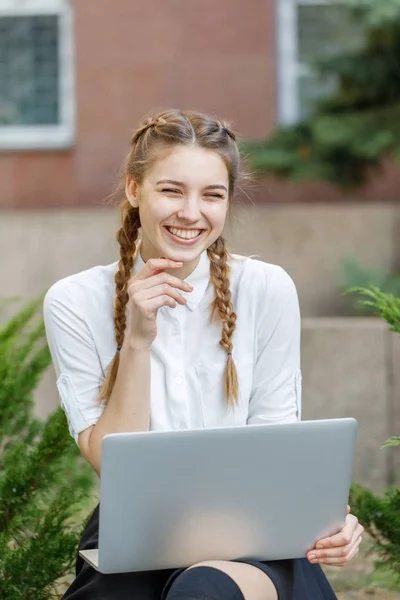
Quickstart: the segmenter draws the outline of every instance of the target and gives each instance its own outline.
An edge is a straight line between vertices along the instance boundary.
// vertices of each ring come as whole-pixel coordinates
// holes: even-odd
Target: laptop
[[[272,560],[304,557],[317,540],[339,531],[344,526],[354,460],[357,420],[350,418],[298,422],[293,424],[263,424],[174,431],[157,431],[111,434],[104,437],[102,444],[98,549],[81,550],[79,554],[97,570],[103,573],[116,573],[186,567],[205,560],[222,560],[243,559]]]

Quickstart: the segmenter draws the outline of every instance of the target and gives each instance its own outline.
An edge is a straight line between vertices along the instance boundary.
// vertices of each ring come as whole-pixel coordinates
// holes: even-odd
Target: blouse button
[[[182,379],[179,377],[178,376],[175,380],[175,381],[177,384],[181,384],[182,383]]]

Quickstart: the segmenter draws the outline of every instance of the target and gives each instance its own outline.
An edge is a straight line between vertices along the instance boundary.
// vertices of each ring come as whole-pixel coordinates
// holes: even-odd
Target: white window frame
[[[18,16],[55,15],[59,16],[59,87],[58,91],[59,97],[60,123],[56,125],[46,125],[0,126],[0,150],[60,149],[70,147],[75,141],[75,96],[73,38],[73,24],[71,0],[0,0],[0,18],[4,16]]]
[[[317,5],[332,4],[332,0],[275,0],[277,41],[277,104],[278,122],[282,125],[290,125],[298,121],[300,116],[300,107],[298,89],[298,82],[299,76],[310,72],[310,68],[300,63],[299,59],[298,40],[298,14],[297,7],[300,5]]]

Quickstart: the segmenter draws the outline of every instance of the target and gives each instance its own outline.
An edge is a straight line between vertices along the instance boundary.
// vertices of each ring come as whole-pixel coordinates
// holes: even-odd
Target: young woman
[[[241,162],[234,134],[226,124],[194,111],[167,110],[148,119],[133,135],[131,149],[125,163],[123,183],[126,193],[121,205],[122,226],[117,233],[121,259],[109,266],[97,266],[56,282],[45,295],[44,312],[47,336],[57,376],[57,384],[71,432],[86,460],[100,476],[102,438],[109,433],[118,432],[205,427],[220,425],[294,422],[300,419],[301,374],[300,367],[300,318],[296,287],[282,267],[228,253],[222,234],[240,176]],[[304,559],[271,561],[209,561],[181,570],[101,575],[77,556],[76,578],[63,598],[71,600],[192,600],[330,600],[336,598],[318,563],[342,566],[357,553],[363,527],[349,513],[343,531],[322,541]],[[85,529],[79,548],[97,548],[98,506]]]

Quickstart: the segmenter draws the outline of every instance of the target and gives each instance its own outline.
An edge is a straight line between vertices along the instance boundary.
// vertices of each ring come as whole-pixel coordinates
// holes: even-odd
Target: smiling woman
[[[71,432],[85,458],[100,476],[102,439],[108,434],[136,431],[187,429],[218,426],[297,422],[301,415],[300,316],[296,287],[290,276],[280,266],[228,253],[222,233],[241,174],[241,161],[236,139],[227,124],[195,111],[167,110],[153,116],[134,132],[132,145],[124,165],[120,228],[117,232],[120,260],[110,265],[98,266],[56,282],[45,296],[44,313],[48,341],[58,379],[57,384]],[[307,558],[277,561],[207,561],[185,569],[103,575],[77,557],[77,576],[64,598],[71,600],[135,600],[186,600],[198,598],[221,600],[312,600],[333,600],[335,596],[318,563],[342,564],[357,554],[361,531],[354,516],[348,515],[344,531],[316,547]],[[80,550],[98,549],[98,510],[97,506],[81,540]]]

